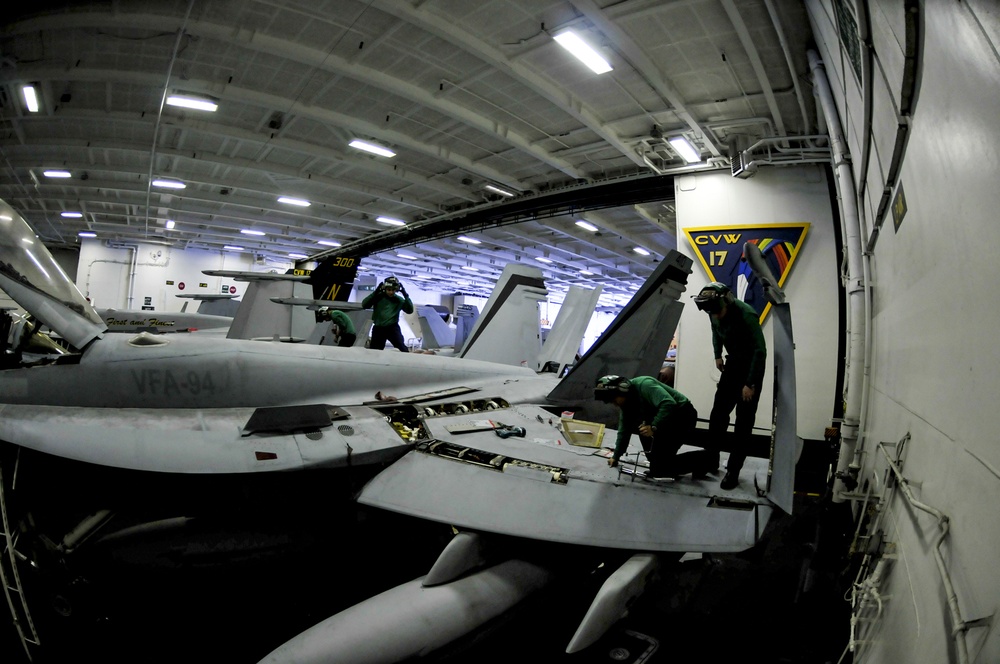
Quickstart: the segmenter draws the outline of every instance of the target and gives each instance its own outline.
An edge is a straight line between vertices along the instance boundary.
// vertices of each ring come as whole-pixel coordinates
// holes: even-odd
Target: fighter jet
[[[390,653],[370,661],[388,661],[437,648],[502,613],[558,575],[551,562],[526,559],[537,543],[617,551],[627,559],[611,576],[581,624],[571,647],[583,648],[616,621],[655,568],[655,553],[685,551],[738,551],[754,545],[777,506],[790,506],[794,445],[778,437],[772,458],[744,466],[762,489],[720,496],[714,483],[687,479],[663,486],[608,467],[604,456],[600,405],[592,399],[593,384],[603,373],[656,374],[677,321],[691,260],[675,252],[667,257],[598,341],[564,378],[523,367],[466,359],[368,351],[363,349],[142,333],[113,335],[15,210],[0,201],[0,287],[22,307],[63,337],[75,351],[46,364],[0,370],[0,488],[21,511],[4,519],[9,549],[0,570],[16,588],[20,555],[41,569],[96,544],[133,541],[154,532],[182,533],[191,513],[173,507],[222,518],[240,497],[253,495],[246,483],[298,478],[281,486],[290,491],[363,484],[359,504],[453,526],[471,534],[445,550],[431,577],[356,605],[292,639],[267,661],[317,661],[356,649],[358,620],[414,594],[434,605],[444,597],[435,643],[423,643],[419,610],[388,630],[375,622],[362,637],[379,641],[392,633]],[[32,491],[25,478],[55,477],[29,468],[50,464],[70,469],[58,477],[88,487],[64,502],[48,498],[62,482]],[[8,602],[28,653],[45,639],[31,632],[31,601],[20,591],[21,602]],[[514,555],[498,563],[476,553],[481,534],[521,542]],[[460,619],[467,601],[484,602],[486,610]],[[670,515],[669,519],[639,520],[621,517],[639,513]],[[259,538],[239,550],[264,555]],[[29,542],[13,546],[12,522]],[[47,517],[35,512],[32,500],[46,502]],[[493,592],[498,584],[512,587],[503,597]],[[775,355],[791,360],[790,344]],[[301,645],[314,654],[298,660]],[[17,489],[12,479],[15,471],[23,473]]]

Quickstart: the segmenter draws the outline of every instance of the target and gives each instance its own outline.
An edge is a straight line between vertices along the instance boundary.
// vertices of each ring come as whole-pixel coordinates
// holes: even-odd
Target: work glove
[[[407,298],[409,297],[407,292],[405,288],[401,283],[400,285],[399,292],[405,297],[403,298]]]

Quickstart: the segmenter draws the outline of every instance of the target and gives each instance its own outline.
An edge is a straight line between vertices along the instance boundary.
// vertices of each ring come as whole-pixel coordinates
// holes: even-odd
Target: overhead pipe
[[[823,63],[816,51],[810,49],[807,54],[813,76],[814,84],[829,132],[836,187],[841,215],[842,234],[846,256],[847,272],[844,278],[848,304],[847,331],[847,355],[845,359],[845,408],[841,430],[841,446],[835,477],[833,500],[838,503],[847,500],[844,494],[849,491],[842,479],[850,473],[850,468],[864,446],[864,429],[870,369],[871,341],[871,305],[868,285],[870,281],[870,267],[867,255],[863,252],[861,238],[861,223],[849,155],[833,96]]]

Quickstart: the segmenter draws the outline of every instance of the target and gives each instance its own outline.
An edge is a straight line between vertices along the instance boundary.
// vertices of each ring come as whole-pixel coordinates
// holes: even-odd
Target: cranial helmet
[[[727,304],[733,300],[733,296],[728,286],[720,282],[711,282],[704,287],[697,295],[692,296],[699,310],[710,313],[718,313],[724,304]]]
[[[388,276],[383,283],[385,288],[390,288],[398,291],[401,287],[400,281],[394,276]]]
[[[623,396],[628,394],[630,386],[629,380],[623,376],[615,375],[607,375],[599,379],[594,389],[594,398],[599,401],[610,402],[616,396]]]

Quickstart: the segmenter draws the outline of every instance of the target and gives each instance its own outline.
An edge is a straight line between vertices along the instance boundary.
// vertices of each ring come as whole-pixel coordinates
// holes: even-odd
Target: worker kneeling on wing
[[[618,375],[608,375],[599,379],[594,391],[595,399],[616,405],[620,410],[617,440],[613,456],[609,460],[609,466],[614,467],[627,449],[632,433],[638,433],[650,467],[646,477],[652,479],[675,478],[690,472],[695,479],[700,479],[710,472],[717,470],[718,455],[702,450],[677,455],[681,444],[690,443],[697,422],[697,411],[685,395],[650,376],[641,376],[629,379]]]

